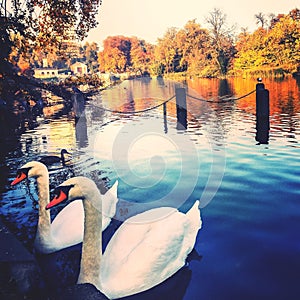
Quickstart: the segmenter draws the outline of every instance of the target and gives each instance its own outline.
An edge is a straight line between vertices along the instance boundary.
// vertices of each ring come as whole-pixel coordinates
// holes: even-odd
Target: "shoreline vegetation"
[[[272,15],[266,16],[259,12],[255,17],[258,28],[252,33],[242,27],[238,35],[234,27],[227,24],[226,15],[217,7],[207,15],[205,27],[193,20],[189,20],[182,28],[170,27],[155,45],[136,37],[112,36],[105,38],[101,51],[96,42],[80,45],[75,38],[83,38],[91,28],[96,27],[95,14],[99,7],[98,1],[92,1],[92,7],[82,7],[83,19],[78,33],[74,27],[73,11],[67,5],[64,14],[69,14],[70,19],[61,19],[61,7],[53,3],[48,7],[43,8],[41,16],[46,19],[52,14],[51,23],[47,23],[48,28],[34,13],[36,2],[29,0],[28,16],[18,14],[18,2],[15,3],[16,19],[0,7],[0,36],[3,43],[0,52],[0,122],[8,128],[23,130],[24,122],[30,128],[35,125],[34,118],[43,112],[43,108],[47,107],[50,115],[72,110],[75,95],[80,93],[85,100],[96,91],[107,88],[123,80],[142,76],[163,77],[174,80],[184,80],[188,78],[219,78],[242,77],[283,78],[287,76],[300,76],[300,9],[294,8],[287,14]],[[50,108],[59,96],[62,107],[58,112]],[[62,74],[54,81],[49,80],[53,74]],[[48,72],[52,75],[48,78],[44,77]],[[37,70],[42,77],[37,78]],[[36,28],[36,35],[31,29]],[[71,69],[76,65],[77,69]]]
[[[229,74],[212,77],[198,76],[194,74],[190,74],[186,72],[182,72],[165,74],[163,77],[174,80],[183,80],[187,78],[189,79],[210,78],[214,78],[223,79],[235,77],[238,78],[275,78],[280,78],[300,76],[300,73],[296,71],[296,66],[291,69],[282,67],[277,67],[275,68],[269,67],[253,69],[239,70],[227,73]]]

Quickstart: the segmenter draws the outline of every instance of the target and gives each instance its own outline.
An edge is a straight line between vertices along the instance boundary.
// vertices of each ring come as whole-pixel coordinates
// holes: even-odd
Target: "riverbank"
[[[294,72],[295,68],[289,69],[282,67],[278,67],[276,68],[264,68],[250,69],[231,71],[226,75],[214,77],[203,77],[196,75],[198,74],[193,74],[186,72],[171,73],[165,74],[161,77],[168,79],[180,81],[188,79],[211,78],[219,79],[234,78],[260,78],[258,77],[271,79],[286,78],[292,77],[298,72]]]

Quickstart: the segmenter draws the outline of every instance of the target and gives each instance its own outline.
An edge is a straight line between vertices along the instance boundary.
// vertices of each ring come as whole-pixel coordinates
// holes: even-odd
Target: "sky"
[[[261,12],[267,15],[271,13],[277,14],[282,13],[286,14],[291,10],[295,8],[300,8],[300,0],[253,0],[249,1],[237,0],[210,0],[206,1],[198,0],[117,0],[102,0],[97,19],[99,23],[98,27],[90,32],[86,41],[91,42],[97,42],[101,49],[103,41],[108,36],[122,35],[128,37],[135,36],[148,42],[154,44],[158,38],[163,37],[168,28],[172,27],[181,28],[190,20],[195,19],[203,28],[208,27],[204,20],[214,8],[219,8],[222,12],[226,14],[228,25],[236,25],[238,33],[242,27],[247,28],[251,32],[257,28],[255,14]]]

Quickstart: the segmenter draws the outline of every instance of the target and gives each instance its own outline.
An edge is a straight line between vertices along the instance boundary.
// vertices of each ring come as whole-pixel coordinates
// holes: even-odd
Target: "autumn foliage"
[[[261,13],[256,15],[258,27],[254,32],[250,33],[246,29],[242,29],[240,34],[236,36],[233,28],[226,25],[226,16],[218,9],[214,9],[207,18],[208,28],[203,27],[194,20],[188,21],[184,27],[180,29],[172,27],[167,30],[163,37],[157,39],[156,45],[151,45],[135,37],[116,36],[107,38],[103,44],[103,50],[99,54],[100,72],[147,72],[154,75],[161,75],[181,73],[194,77],[215,77],[227,75],[250,76],[261,76],[266,77],[281,76],[295,72],[300,62],[300,9],[295,9],[286,15],[271,16],[269,21]]]
[[[300,63],[300,10],[296,9],[291,11],[288,15],[280,15],[272,19],[269,27],[267,28],[260,27],[253,33],[244,32],[240,34],[236,45],[237,53],[234,60],[233,71],[239,72],[245,74],[250,74],[256,70],[267,70],[272,71],[274,75],[282,75],[286,73],[296,72],[296,68]]]

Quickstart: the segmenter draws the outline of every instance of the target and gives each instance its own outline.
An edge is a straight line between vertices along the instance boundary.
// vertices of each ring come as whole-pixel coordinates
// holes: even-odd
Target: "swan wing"
[[[189,218],[184,214],[173,208],[157,208],[145,212],[129,219],[122,224],[110,241],[103,255],[101,265],[101,285],[100,289],[111,298],[118,298],[134,294],[148,289],[160,283],[170,277],[182,267],[188,254],[192,250],[191,242],[187,242],[186,237],[191,238],[189,231],[194,230],[197,232],[199,228],[195,228]],[[152,215],[160,215],[165,217],[158,218],[154,221],[142,222],[142,220],[149,220]]]

